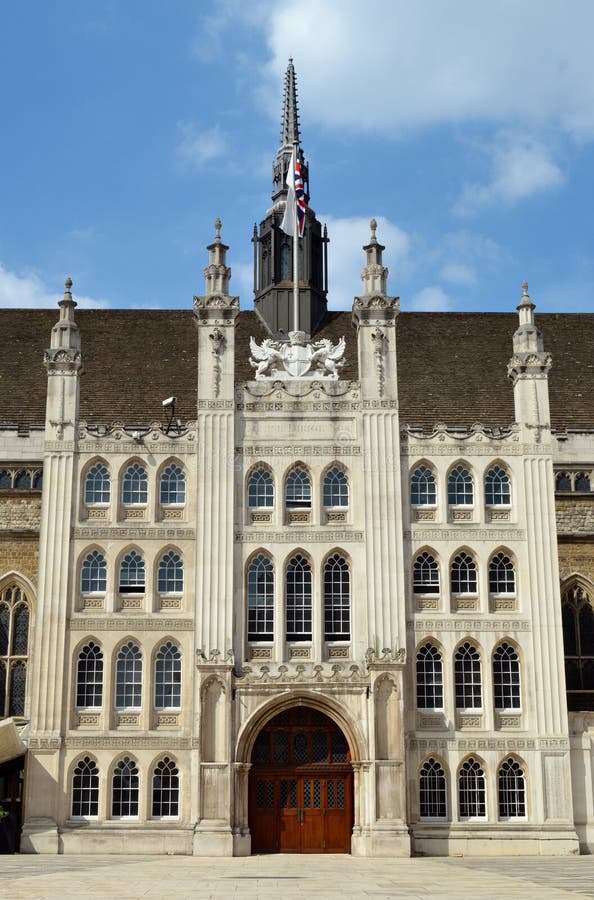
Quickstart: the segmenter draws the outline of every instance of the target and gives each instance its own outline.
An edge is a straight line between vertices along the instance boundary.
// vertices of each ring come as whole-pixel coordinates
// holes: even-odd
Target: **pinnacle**
[[[281,132],[281,148],[288,147],[292,148],[295,142],[300,143],[298,108],[296,82],[296,76],[292,58],[290,56],[286,72],[285,78]]]

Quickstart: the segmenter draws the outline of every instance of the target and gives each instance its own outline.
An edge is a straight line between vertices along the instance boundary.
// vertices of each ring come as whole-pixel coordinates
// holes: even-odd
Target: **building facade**
[[[292,239],[281,230],[289,156],[299,136],[293,63],[286,74],[281,145],[273,169],[273,204],[254,235],[255,311],[240,311],[217,220],[202,293],[188,311],[76,311],[69,280],[58,312],[1,312],[13,355],[2,364],[3,404],[0,444],[0,760],[26,755],[22,809],[11,762],[13,807],[22,819],[21,851],[50,853],[107,852],[245,855],[258,851],[349,852],[357,855],[462,854],[567,854],[594,850],[594,422],[593,385],[594,316],[539,316],[524,284],[516,314],[408,314],[389,290],[374,221],[365,247],[361,289],[348,313],[327,312],[327,236],[310,207],[300,248],[298,305],[293,303]],[[0,781],[9,794],[9,767]],[[300,151],[307,193],[307,165]]]

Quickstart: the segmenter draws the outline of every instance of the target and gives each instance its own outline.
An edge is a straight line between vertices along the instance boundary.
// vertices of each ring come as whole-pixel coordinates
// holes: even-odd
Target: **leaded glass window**
[[[411,504],[414,506],[422,506],[427,505],[432,506],[436,505],[436,483],[434,474],[428,466],[422,465],[417,468],[413,473],[411,479]]]
[[[159,709],[168,708],[181,708],[182,659],[180,649],[169,641],[160,647],[155,659],[155,708]]]
[[[335,554],[326,561],[324,568],[324,620],[325,640],[350,640],[350,570],[347,562],[340,554]]]
[[[575,474],[574,489],[577,492],[590,492],[591,486],[590,477],[588,473],[580,472]]]
[[[122,558],[120,566],[119,589],[120,593],[128,594],[137,593],[142,594],[145,590],[145,565],[144,560],[136,551],[132,550]]]
[[[509,506],[511,503],[511,481],[508,473],[498,465],[495,465],[487,472],[485,480],[485,502],[487,506]]]
[[[137,463],[133,463],[125,472],[123,480],[123,489],[122,498],[124,505],[146,505],[148,500],[148,479],[146,471],[142,466]]]
[[[107,564],[103,554],[96,550],[94,550],[87,555],[83,561],[81,569],[81,592],[84,594],[99,593],[105,593],[107,581]]]
[[[451,567],[451,591],[455,594],[477,594],[477,569],[476,564],[472,558],[465,552],[461,552],[453,559]]]
[[[31,490],[31,477],[30,472],[26,471],[21,471],[16,474],[14,484],[14,488],[18,490]]]
[[[94,818],[98,817],[99,793],[99,771],[95,761],[87,755],[77,763],[73,771],[72,782],[72,818]]]
[[[86,505],[91,505],[108,504],[110,501],[110,477],[107,469],[102,463],[97,463],[88,470],[85,480],[84,493],[84,501]]]
[[[30,615],[29,601],[23,589],[13,583],[0,591],[0,717],[11,716],[21,717],[25,715],[26,688]]]
[[[572,489],[572,483],[571,476],[567,473],[561,472],[556,474],[555,481],[555,488],[556,492],[570,492]]]
[[[142,685],[142,654],[138,646],[130,641],[120,649],[117,655],[116,666],[116,688],[115,705],[116,709],[137,708],[141,707]]]
[[[158,593],[182,593],[184,585],[184,575],[183,562],[180,556],[177,552],[170,550],[160,559],[158,570]]]
[[[152,818],[177,818],[179,814],[179,770],[173,761],[165,756],[164,759],[158,762],[153,771],[152,790]]]
[[[455,684],[456,708],[461,710],[482,708],[481,662],[478,651],[472,644],[466,642],[457,649],[455,656]]]
[[[521,704],[520,665],[518,654],[508,643],[504,642],[495,651],[493,658],[493,675],[495,708],[500,711],[510,709],[519,709]]]
[[[443,819],[447,817],[447,793],[446,778],[443,766],[433,757],[424,762],[421,768],[419,778],[420,818],[438,818]]]
[[[135,761],[126,756],[116,765],[113,775],[112,792],[112,818],[136,818],[138,814],[139,786],[139,772]]]
[[[443,665],[440,651],[430,642],[428,642],[417,651],[416,666],[417,696],[417,709],[443,709]]]
[[[7,470],[2,470],[0,473],[0,490],[8,490],[12,489],[13,481],[13,477],[11,471]]]
[[[184,471],[176,464],[172,463],[164,469],[161,475],[160,486],[160,501],[162,505],[181,505],[185,504],[186,496],[186,481]]]
[[[516,580],[514,564],[507,554],[500,552],[493,557],[489,564],[489,591],[493,594],[499,594],[503,593],[508,594],[515,595],[516,591]]]
[[[286,507],[289,510],[302,509],[307,509],[311,508],[311,500],[312,494],[310,477],[307,471],[303,467],[297,466],[288,474],[285,493]]]
[[[77,708],[100,708],[102,704],[103,672],[104,658],[100,647],[91,640],[79,653],[77,665],[76,702]]]
[[[515,818],[522,818],[526,816],[526,789],[524,772],[521,765],[511,756],[501,764],[498,773],[498,797],[499,815],[500,819]]]
[[[336,466],[325,473],[323,484],[323,504],[325,508],[344,507],[348,507],[349,503],[349,482],[346,473],[340,468]]]
[[[459,769],[459,815],[461,819],[468,818],[484,818],[486,814],[486,787],[484,770],[478,760],[471,757]]]
[[[415,560],[413,566],[413,592],[420,595],[427,594],[439,594],[440,588],[438,564],[433,556],[425,550]]]
[[[312,576],[310,563],[302,556],[298,554],[288,562],[286,573],[286,618],[287,640],[311,640],[312,634]]]
[[[466,468],[461,465],[457,465],[450,473],[448,479],[448,504],[458,506],[472,506],[474,501],[474,490],[472,477]]]
[[[271,473],[264,466],[259,466],[250,474],[248,484],[248,506],[251,509],[264,508],[271,508],[274,504],[274,483]]]
[[[566,681],[568,704],[570,711],[594,711],[594,611],[589,594],[581,587],[575,584],[563,593],[562,612]]]
[[[273,640],[274,628],[274,572],[272,563],[266,555],[259,554],[250,561],[247,577],[248,605],[248,640],[258,640],[269,641]]]

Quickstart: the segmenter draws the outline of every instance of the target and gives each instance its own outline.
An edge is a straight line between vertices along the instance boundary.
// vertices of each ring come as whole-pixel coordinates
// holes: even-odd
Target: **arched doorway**
[[[258,734],[252,752],[249,791],[249,823],[253,852],[350,853],[353,818],[353,774],[348,743],[340,728],[325,714],[306,706],[297,706],[280,713],[268,722]]]

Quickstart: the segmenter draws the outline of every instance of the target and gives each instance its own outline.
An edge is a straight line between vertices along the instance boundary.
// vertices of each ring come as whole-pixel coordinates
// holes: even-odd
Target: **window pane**
[[[324,570],[324,622],[326,640],[350,640],[350,573],[348,563],[340,555],[336,554],[327,560]]]
[[[286,575],[286,606],[287,628],[287,640],[311,640],[312,630],[312,583],[311,568],[307,560],[298,554],[288,563]]]
[[[271,561],[261,553],[249,564],[248,575],[248,640],[272,640],[274,629],[274,573]]]
[[[274,486],[272,477],[269,471],[262,467],[259,467],[251,473],[248,484],[248,508],[269,508],[274,506]]]
[[[186,496],[186,483],[185,476],[181,468],[175,464],[171,464],[162,473],[160,485],[160,501],[162,505],[184,505]]]
[[[324,478],[323,489],[323,501],[324,507],[348,507],[349,503],[349,486],[348,479],[344,471],[336,467],[332,467],[326,474]]]
[[[296,467],[290,473],[287,479],[286,486],[286,505],[287,509],[311,508],[311,482],[308,474],[302,467]]]
[[[148,480],[146,470],[138,464],[136,462],[128,468],[124,476],[123,483],[123,503],[126,505],[146,505],[148,498]]]
[[[436,505],[436,485],[435,478],[431,470],[426,466],[421,466],[413,472],[411,480],[411,504],[416,506],[419,505]]]

